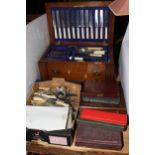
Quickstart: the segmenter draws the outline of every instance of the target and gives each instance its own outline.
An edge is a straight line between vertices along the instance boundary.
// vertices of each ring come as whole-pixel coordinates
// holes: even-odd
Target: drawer
[[[105,79],[105,70],[106,66],[104,64],[100,63],[90,63],[92,64],[88,64],[88,70],[87,75],[89,80],[94,80],[92,79],[96,80],[100,80]]]
[[[49,79],[53,78],[54,77],[62,77],[66,79],[67,80],[79,81],[92,80],[103,80],[105,79],[106,71],[106,65],[102,63],[98,62],[97,63],[79,62],[68,62],[62,61],[64,62],[58,61],[51,61],[53,62],[48,62],[47,65],[48,75]]]
[[[69,62],[67,63],[68,67],[68,70],[72,73],[77,73],[78,72],[83,73],[87,72],[87,63],[85,62]]]
[[[67,76],[69,77],[66,77],[66,80],[69,80],[82,82],[87,79],[86,78],[86,76],[87,78],[86,73],[80,72],[82,73],[72,73]]]
[[[87,79],[90,80],[104,80],[105,78],[105,74],[103,73],[97,72],[93,74],[87,74]]]
[[[87,70],[88,74],[93,74],[104,73],[105,71],[106,65],[102,63],[88,63],[88,67]]]
[[[51,62],[49,63],[48,64],[48,74],[50,79],[53,77],[64,77],[64,78],[68,76],[68,74],[67,63],[63,62]]]
[[[68,75],[67,79],[69,80],[82,81],[86,80],[87,67],[87,63],[83,62],[68,62],[67,66],[68,64]]]

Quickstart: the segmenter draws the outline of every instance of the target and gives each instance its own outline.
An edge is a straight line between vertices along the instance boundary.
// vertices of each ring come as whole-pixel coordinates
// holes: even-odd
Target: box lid
[[[26,127],[30,129],[39,130],[48,131],[59,130],[66,129],[67,120],[68,120],[69,107],[56,107],[38,106],[26,106]]]
[[[123,145],[122,136],[121,132],[117,131],[110,130],[108,129],[95,126],[96,127],[91,126],[87,124],[78,124],[77,128],[77,132],[76,137],[75,144],[79,146],[84,146],[96,148],[107,149],[121,149]]]
[[[115,1],[111,3],[109,7],[113,13],[117,16],[124,16],[129,15],[129,0],[115,0]]]
[[[98,81],[88,80],[84,82],[84,86],[82,94],[84,95],[82,96],[98,97],[113,98],[118,98],[120,95],[120,87],[118,82],[114,81]]]
[[[46,3],[46,8],[50,38],[51,45],[56,45],[54,44],[63,45],[93,45],[91,46],[98,45],[112,45],[113,43],[114,20],[114,15],[110,10],[108,6],[111,2],[99,2],[93,1],[95,2],[76,2]]]

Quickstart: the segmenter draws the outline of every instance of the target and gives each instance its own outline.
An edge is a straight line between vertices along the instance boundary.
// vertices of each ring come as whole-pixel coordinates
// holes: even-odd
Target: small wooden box
[[[50,37],[50,47],[41,58],[39,62],[39,68],[40,72],[41,80],[48,80],[54,77],[63,78],[67,80],[82,82],[86,80],[111,80],[115,79],[114,65],[113,52],[113,44],[114,22],[114,15],[107,6],[112,2],[99,2],[93,1],[95,2],[72,2],[50,3],[46,3],[46,9],[48,22],[48,26]],[[82,61],[82,62],[71,60],[67,60],[51,59],[48,57],[50,50],[54,46],[63,46],[92,47],[99,47],[108,48],[107,52],[108,56],[108,61],[99,61],[95,60],[93,61]]]

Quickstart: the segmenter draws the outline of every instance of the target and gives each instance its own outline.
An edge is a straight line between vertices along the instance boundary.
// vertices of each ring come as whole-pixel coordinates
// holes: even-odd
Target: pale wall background
[[[122,43],[120,55],[119,60],[119,71],[121,82],[124,92],[125,99],[128,113],[129,113],[129,27],[128,25],[126,32]]]
[[[40,77],[39,72],[38,66],[38,62],[41,56],[42,56],[49,44],[49,36],[47,23],[47,19],[46,15],[44,15],[31,22],[26,26],[26,95],[27,97],[30,93],[31,87],[34,82]]]

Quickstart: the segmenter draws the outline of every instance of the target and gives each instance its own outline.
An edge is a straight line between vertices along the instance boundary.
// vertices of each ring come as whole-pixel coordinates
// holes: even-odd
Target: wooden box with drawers
[[[115,79],[114,65],[113,52],[113,43],[114,21],[114,16],[108,7],[111,2],[99,2],[93,1],[95,2],[76,2],[46,3],[46,9],[48,22],[48,26],[50,37],[50,46],[66,46],[89,47],[99,47],[108,48],[107,53],[108,51],[108,61],[83,61],[69,60],[49,59],[48,54],[49,50],[47,50],[41,58],[39,62],[39,67],[41,80],[49,80],[53,78],[53,77],[64,78],[67,80],[74,81],[82,82],[86,80],[111,80]]]

